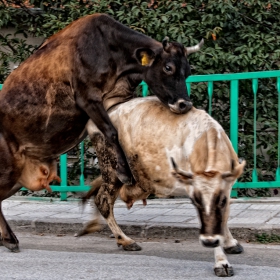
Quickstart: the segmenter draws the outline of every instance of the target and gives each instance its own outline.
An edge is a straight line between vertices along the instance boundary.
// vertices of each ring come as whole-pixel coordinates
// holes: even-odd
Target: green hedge
[[[166,36],[187,46],[196,44],[201,38],[205,38],[205,45],[202,51],[191,55],[189,59],[193,74],[204,74],[255,71],[274,70],[279,68],[280,58],[280,1],[236,0],[214,0],[208,1],[194,0],[182,1],[164,0],[160,1],[122,0],[71,1],[29,0],[31,7],[25,5],[26,1],[0,1],[0,27],[14,26],[18,32],[28,36],[40,36],[47,37],[53,34],[81,16],[98,12],[106,13],[133,29],[146,34],[160,41]],[[270,160],[266,162],[263,155],[258,155],[259,180],[273,180],[277,162],[277,93],[274,80],[265,80],[260,82],[258,93],[258,146],[266,148],[269,142],[271,146],[268,152]],[[248,163],[245,174],[242,178],[243,182],[251,179],[253,152],[253,97],[250,81],[240,82],[240,137],[239,156],[244,157]],[[8,66],[10,62],[19,62],[25,59],[34,50],[34,46],[27,45],[24,40],[14,39],[13,34],[9,36],[0,36],[0,45],[11,53],[0,52],[0,84],[8,74]],[[229,127],[229,83],[214,83],[213,115],[223,126],[228,133]],[[192,88],[192,99],[197,107],[207,108],[207,84],[201,83]]]

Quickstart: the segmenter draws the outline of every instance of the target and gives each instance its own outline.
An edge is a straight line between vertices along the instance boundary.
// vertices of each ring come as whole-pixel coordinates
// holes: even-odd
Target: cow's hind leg
[[[126,236],[120,228],[116,222],[113,211],[114,203],[117,197],[118,197],[119,191],[122,185],[123,184],[119,181],[114,184],[115,185],[111,184],[103,183],[95,199],[95,203],[102,216],[105,218],[110,228],[116,239],[118,246],[122,246],[124,250],[129,251],[138,251],[142,248],[132,239]]]
[[[2,208],[0,211],[0,218],[1,236],[1,241],[4,246],[13,252],[19,252],[19,248],[18,243],[19,243],[17,238],[11,229],[4,216],[3,217]],[[0,205],[2,204],[1,202]]]
[[[93,233],[102,229],[103,227],[101,223],[100,218],[101,217],[100,213],[97,209],[95,205],[93,205],[94,210],[95,212],[92,220],[86,223],[82,230],[75,234],[76,237],[79,237],[88,234]],[[83,207],[87,201],[93,196],[95,197],[99,190],[103,181],[102,178],[102,176],[100,176],[94,180],[91,184],[91,188],[88,192],[82,199]]]
[[[19,184],[15,184],[13,188],[3,196],[1,201],[0,202],[0,230],[1,228],[0,237],[0,245],[4,246],[13,252],[19,252],[19,244],[18,240],[16,236],[11,229],[4,216],[2,210],[2,200],[3,200],[11,196],[17,192],[21,187],[21,185]]]

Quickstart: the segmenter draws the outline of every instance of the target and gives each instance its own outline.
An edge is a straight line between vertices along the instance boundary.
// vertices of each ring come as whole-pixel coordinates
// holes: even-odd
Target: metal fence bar
[[[278,77],[277,80],[277,86],[276,84],[278,95],[278,157],[276,175],[276,181],[280,181],[280,144],[279,146],[280,140],[280,77]]]
[[[60,156],[60,176],[61,180],[60,193],[60,197],[62,201],[68,200],[67,199],[67,165],[67,154],[64,154]],[[64,189],[66,190],[63,190]]]
[[[80,186],[84,186],[84,142],[83,140],[80,144],[80,155],[81,163],[80,170],[81,168],[80,182]]]
[[[190,82],[186,82],[187,91],[189,98],[191,94],[191,83]]]
[[[230,83],[230,138],[234,149],[237,154],[238,154],[238,104],[239,84],[239,80],[231,80]],[[236,188],[236,184],[234,184],[234,185],[231,192],[231,197],[237,197],[238,193]]]
[[[258,181],[257,164],[257,157],[256,159],[257,151],[257,137],[256,133],[257,127],[257,97],[258,83],[258,79],[254,78],[252,81],[252,86],[254,97],[254,143],[253,147],[254,163],[254,168],[252,174],[252,182],[256,182]]]
[[[240,80],[244,80],[258,78],[256,79],[265,78],[276,78],[280,76],[280,70],[274,70],[276,71],[272,71],[252,72],[239,73],[227,74],[218,74],[200,75],[190,76],[187,78],[187,82],[200,82],[219,81],[223,81]]]
[[[208,112],[211,117],[212,113],[212,104],[213,88],[213,82],[211,81],[209,82],[208,83],[208,91],[209,103],[209,107]]]
[[[142,82],[141,84],[142,86],[142,96],[144,97],[148,96],[148,85],[147,84]]]
[[[237,154],[238,152],[238,95],[239,81],[237,80],[232,80],[230,83],[230,138],[234,149]]]

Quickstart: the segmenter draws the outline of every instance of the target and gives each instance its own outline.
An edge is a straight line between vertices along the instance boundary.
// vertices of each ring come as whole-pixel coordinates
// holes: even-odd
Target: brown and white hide
[[[118,195],[130,208],[137,199],[145,200],[150,194],[154,194],[158,197],[164,197],[180,195],[187,195],[192,201],[198,212],[201,224],[200,241],[205,247],[215,247],[215,273],[219,276],[233,276],[233,271],[224,253],[223,248],[232,253],[240,253],[243,249],[232,236],[227,226],[229,212],[230,194],[232,186],[237,178],[242,174],[245,162],[239,163],[238,158],[223,128],[210,116],[205,111],[192,108],[187,114],[181,115],[174,114],[155,97],[134,99],[118,106],[109,111],[110,119],[118,132],[119,140],[124,151],[136,182],[132,187],[116,183],[117,179],[113,169],[107,168],[107,173],[102,173],[103,181],[99,179],[99,187],[94,189],[95,201],[97,207],[108,223],[116,238],[118,244],[129,250],[139,249],[133,240],[124,235],[116,223],[113,214],[113,204]],[[102,159],[102,146],[107,144],[100,137],[100,132],[90,120],[86,128],[95,146],[98,157]],[[107,157],[103,156],[104,160],[99,163],[103,166]]]

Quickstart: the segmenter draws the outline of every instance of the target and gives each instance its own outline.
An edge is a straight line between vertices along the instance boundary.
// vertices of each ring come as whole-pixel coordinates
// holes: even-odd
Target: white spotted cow
[[[144,205],[147,197],[151,194],[161,197],[181,195],[188,195],[198,211],[201,223],[201,227],[199,239],[205,247],[215,248],[215,264],[214,271],[217,276],[233,276],[233,270],[224,252],[236,254],[242,252],[243,248],[232,236],[227,226],[230,204],[230,192],[235,181],[242,173],[246,161],[240,163],[228,137],[219,123],[204,111],[193,108],[185,115],[175,115],[155,97],[147,98],[137,98],[117,106],[109,111],[110,118],[118,132],[119,140],[127,158],[135,180],[133,186],[123,185],[117,177],[113,167],[116,163],[113,150],[92,121],[88,122],[87,129],[96,150],[103,175],[95,180],[92,188],[87,195],[86,199],[93,195],[95,203],[101,215],[105,218],[117,241],[117,245],[122,245],[124,250],[138,250],[142,249],[133,240],[125,235],[116,223],[113,212],[114,203],[118,195],[126,204],[129,209],[136,200],[143,200]],[[91,221],[77,236],[94,231],[99,228],[96,221]]]

